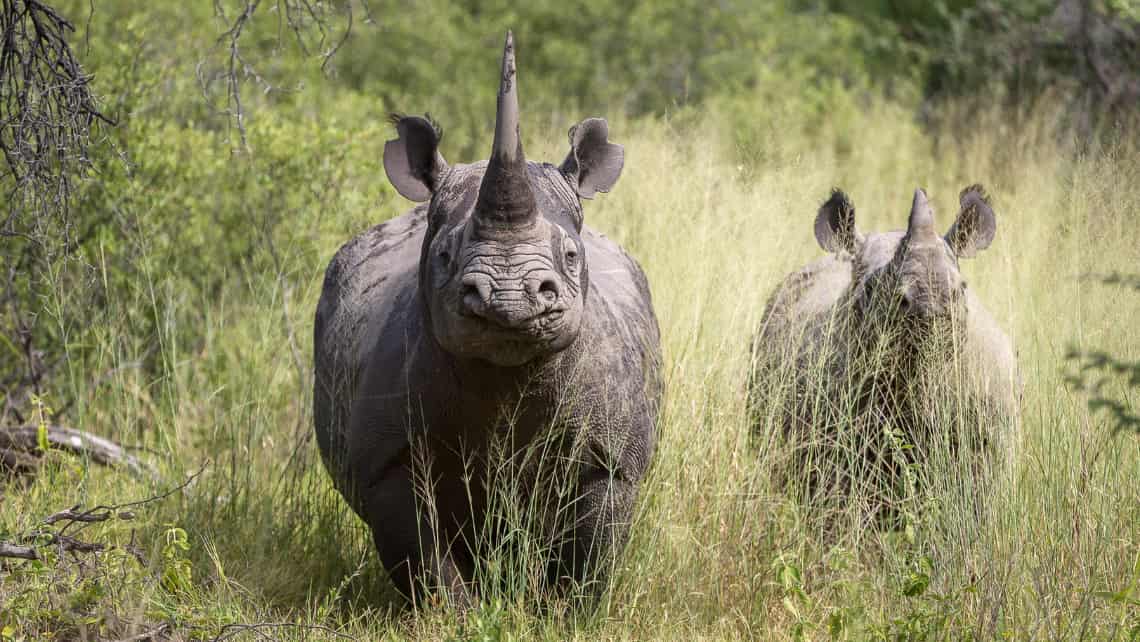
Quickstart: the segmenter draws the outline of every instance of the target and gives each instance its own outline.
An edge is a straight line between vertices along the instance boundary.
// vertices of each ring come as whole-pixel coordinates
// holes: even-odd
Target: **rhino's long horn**
[[[475,213],[477,223],[493,228],[509,228],[530,225],[537,216],[534,196],[528,178],[527,164],[524,156],[519,128],[519,112],[517,78],[513,35],[508,30],[503,54],[493,148],[480,188]]]
[[[928,200],[925,191],[918,187],[915,192],[908,223],[907,234],[907,239],[927,241],[937,237],[935,226],[933,209]]]

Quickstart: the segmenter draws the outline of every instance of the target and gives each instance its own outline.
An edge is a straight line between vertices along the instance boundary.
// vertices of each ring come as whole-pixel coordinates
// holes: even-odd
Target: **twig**
[[[43,520],[44,525],[52,525],[60,521],[67,521],[91,523],[105,521],[115,517],[121,520],[129,520],[134,519],[135,515],[133,512],[125,511],[115,514],[110,510],[106,510],[99,512],[77,512],[79,505],[73,507],[53,514]]]
[[[241,151],[250,152],[247,136],[245,107],[241,91],[242,78],[252,78],[265,94],[279,89],[258,73],[257,68],[246,59],[240,47],[242,37],[247,33],[249,25],[263,4],[262,0],[246,0],[239,14],[231,21],[219,0],[214,0],[215,14],[229,26],[217,39],[217,45],[226,51],[226,61],[219,75],[224,84],[227,105],[224,111],[230,116],[239,132]],[[269,11],[277,13],[279,22],[276,49],[281,49],[283,37],[280,22],[283,16],[302,55],[309,56],[310,48],[305,39],[315,39],[323,73],[327,74],[330,61],[347,41],[355,24],[351,1],[344,3],[343,8],[346,18],[346,26],[330,47],[326,45],[332,37],[329,16],[330,9],[328,3],[317,3],[306,0],[274,0],[264,3],[270,5]],[[207,102],[212,104],[209,94],[209,81],[204,70],[205,61],[201,61],[197,67],[197,74]],[[366,23],[372,24],[371,12],[365,2]]]
[[[41,546],[54,545],[62,552],[80,552],[84,553],[99,552],[107,550],[107,545],[100,543],[88,542],[82,541],[72,537],[49,531],[34,531],[27,536],[28,541],[39,539],[43,540]]]
[[[39,0],[0,0],[0,126],[0,149],[7,166],[6,174],[13,179],[21,194],[9,204],[15,211],[28,204],[33,214],[65,220],[74,179],[82,168],[90,164],[87,154],[92,123],[98,120],[114,126],[114,122],[99,111],[89,84],[91,77],[82,70],[67,40],[76,28],[51,7]],[[34,215],[29,223],[37,226]]]
[[[160,494],[143,499],[119,504],[107,505],[98,505],[80,514],[81,516],[106,512],[118,512],[125,508],[137,507],[160,501],[189,486],[197,477],[201,475],[209,464],[209,460],[205,460],[198,470],[178,485]],[[61,533],[75,523],[82,523],[86,521],[82,519],[69,520],[71,521],[61,529]],[[134,513],[126,513],[132,518],[134,517]]]

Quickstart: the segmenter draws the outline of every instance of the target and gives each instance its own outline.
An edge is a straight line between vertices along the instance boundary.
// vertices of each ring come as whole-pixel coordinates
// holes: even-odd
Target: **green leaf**
[[[930,578],[926,573],[913,573],[905,582],[903,588],[903,594],[908,597],[914,597],[922,595],[929,588]]]

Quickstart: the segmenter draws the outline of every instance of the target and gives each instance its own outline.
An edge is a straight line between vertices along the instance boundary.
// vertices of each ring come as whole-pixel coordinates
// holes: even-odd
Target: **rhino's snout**
[[[561,300],[561,286],[553,273],[536,272],[519,279],[497,281],[484,274],[468,274],[463,277],[462,310],[465,315],[481,318],[504,328],[513,329],[524,327],[542,315],[556,310]]]

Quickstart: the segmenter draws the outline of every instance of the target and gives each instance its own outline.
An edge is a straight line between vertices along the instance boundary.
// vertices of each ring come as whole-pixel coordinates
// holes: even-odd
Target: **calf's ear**
[[[407,199],[417,202],[428,201],[439,186],[439,179],[447,169],[447,164],[437,149],[442,136],[441,129],[429,118],[393,114],[390,119],[396,127],[398,138],[387,142],[384,148],[383,160],[385,171],[390,181],[399,193]]]
[[[581,198],[592,199],[597,192],[609,192],[620,176],[624,163],[624,149],[620,144],[608,142],[608,122],[601,118],[589,118],[573,126],[569,131],[571,150],[558,169],[576,186],[576,191]]]
[[[961,209],[955,222],[946,234],[945,239],[956,256],[966,258],[974,256],[977,251],[985,249],[991,244],[996,232],[996,218],[985,191],[981,184],[975,184],[964,189],[960,195]]]
[[[814,230],[816,238],[821,248],[829,252],[846,251],[850,253],[854,253],[863,240],[855,225],[855,206],[848,196],[837,188],[833,188],[830,198],[820,207],[815,221]]]

